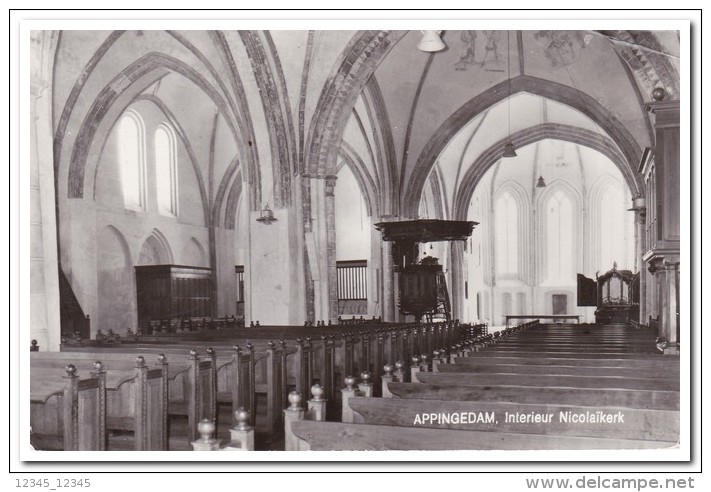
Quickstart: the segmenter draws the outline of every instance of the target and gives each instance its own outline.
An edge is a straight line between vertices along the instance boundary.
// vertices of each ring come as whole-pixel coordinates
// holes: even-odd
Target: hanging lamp
[[[518,157],[511,139],[510,123],[511,121],[510,110],[511,84],[510,69],[510,56],[509,37],[509,33],[507,30],[507,83],[508,87],[507,96],[507,118],[508,138],[503,151],[502,157],[509,158]]]
[[[430,30],[422,31],[423,36],[417,46],[419,50],[424,52],[431,53],[440,51],[446,48],[446,46],[443,42],[440,37],[441,31]]]

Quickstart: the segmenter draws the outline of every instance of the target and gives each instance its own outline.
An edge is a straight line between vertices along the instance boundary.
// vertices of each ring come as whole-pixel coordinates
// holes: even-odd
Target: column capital
[[[667,270],[674,270],[678,269],[680,263],[680,259],[679,255],[668,255],[662,258],[662,266]]]
[[[325,192],[326,196],[334,196],[335,187],[337,179],[337,177],[333,175],[327,175],[323,177],[323,178],[325,182]]]
[[[663,101],[661,100],[659,101],[650,102],[645,104],[645,110],[649,112],[654,114],[663,112],[668,111],[679,111],[680,105],[680,100],[673,100]]]
[[[645,110],[655,115],[655,121],[654,125],[655,129],[670,128],[675,128],[678,130],[680,123],[680,103],[678,100],[668,101],[662,101],[661,100],[645,104]]]

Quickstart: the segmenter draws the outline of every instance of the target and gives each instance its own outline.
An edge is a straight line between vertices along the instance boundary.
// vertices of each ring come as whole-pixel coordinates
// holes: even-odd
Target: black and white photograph
[[[15,336],[23,375],[16,429],[21,461],[189,461],[432,460],[466,460],[689,461],[691,452],[690,167],[689,45],[690,21],[490,21],[468,20],[308,22],[206,21],[25,21],[20,27],[20,118],[23,209],[19,228],[24,231],[22,325]]]

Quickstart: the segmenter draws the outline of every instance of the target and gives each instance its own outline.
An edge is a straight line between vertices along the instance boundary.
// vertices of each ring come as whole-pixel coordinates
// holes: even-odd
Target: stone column
[[[58,31],[31,31],[31,53],[30,108],[26,108],[31,116],[29,124],[31,141],[30,168],[30,316],[28,339],[36,339],[41,350],[58,350],[61,336],[58,257],[52,122],[52,79],[54,56],[59,36]]]
[[[335,199],[334,192],[336,176],[309,176],[310,182],[310,197],[311,217],[310,226],[305,233],[307,253],[309,260],[314,292],[314,315],[316,320],[330,320],[334,323],[338,318],[337,291],[336,248],[335,215]]]
[[[245,290],[249,289],[249,317],[245,320],[259,320],[261,325],[295,325],[303,323],[304,309],[298,299],[302,299],[300,291],[303,284],[303,279],[298,268],[294,268],[301,252],[296,244],[295,238],[298,230],[295,216],[290,209],[273,209],[272,213],[274,221],[263,221],[262,211],[250,212],[248,224],[250,240],[248,266],[249,271],[248,284]]]
[[[384,293],[383,284],[384,273],[383,266],[383,248],[385,244],[381,238],[381,234],[376,231],[374,224],[378,222],[374,217],[371,217],[370,232],[370,255],[368,261],[368,290],[367,294],[368,300],[368,314],[377,317],[384,316],[384,301],[385,297]]]
[[[661,273],[657,274],[658,266],[653,262],[648,265],[648,271],[650,275],[648,286],[648,292],[649,308],[647,322],[650,316],[656,320],[660,320],[659,301],[659,295],[660,289],[659,289]]]
[[[451,244],[451,291],[449,292],[451,303],[451,315],[452,319],[463,319],[463,311],[462,306],[464,302],[464,244],[460,241],[453,241]]]
[[[678,333],[679,329],[678,322],[679,311],[678,300],[679,289],[678,282],[679,257],[674,256],[670,256],[665,258],[662,264],[664,275],[661,284],[661,289],[663,293],[661,297],[663,301],[660,323],[660,333],[668,342],[668,346],[665,350],[665,353],[678,353],[678,346],[679,340]]]
[[[336,322],[338,316],[337,270],[336,263],[336,239],[335,216],[335,198],[334,191],[337,177],[330,175],[325,177],[325,196],[326,218],[326,247],[328,294],[328,310],[326,319]]]
[[[634,222],[635,224],[635,268],[639,274],[639,322],[646,325],[648,321],[646,297],[647,281],[647,272],[642,258],[647,249],[645,240],[646,234],[646,230],[645,209],[634,210],[635,214]]]
[[[393,271],[392,246],[392,242],[384,241],[382,249],[382,276],[383,280],[382,284],[383,294],[383,321],[390,322],[396,321],[396,305],[395,280],[395,274]]]

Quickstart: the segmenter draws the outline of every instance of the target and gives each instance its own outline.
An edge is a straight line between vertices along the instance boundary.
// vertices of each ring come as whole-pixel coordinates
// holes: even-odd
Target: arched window
[[[619,182],[615,181],[608,184],[601,195],[599,204],[600,210],[599,235],[600,261],[599,270],[606,271],[612,268],[614,262],[618,262],[621,266],[625,267],[626,254],[625,247],[625,220],[627,216],[622,186]]]
[[[155,131],[154,139],[157,201],[159,214],[176,216],[178,215],[177,182],[177,161],[176,140],[175,135],[171,127],[166,124],[161,124]]]
[[[495,231],[496,257],[496,267],[497,275],[514,275],[518,273],[518,211],[516,202],[513,196],[507,191],[500,195],[495,204],[495,214],[496,218]]]
[[[512,301],[512,297],[511,293],[506,292],[501,295],[501,308],[500,308],[502,319],[502,323],[506,323],[504,316],[513,314]]]
[[[516,296],[517,296],[517,314],[522,315],[520,314],[524,314],[527,312],[526,303],[526,294],[522,292],[518,292]]]
[[[575,279],[575,272],[573,250],[573,242],[575,234],[575,225],[573,219],[574,210],[572,200],[563,192],[557,189],[545,202],[547,250],[547,281],[562,281],[568,283]]]
[[[118,152],[120,172],[125,208],[135,210],[143,210],[145,206],[145,134],[143,122],[138,114],[133,111],[129,110],[124,113],[119,122],[118,135]]]

